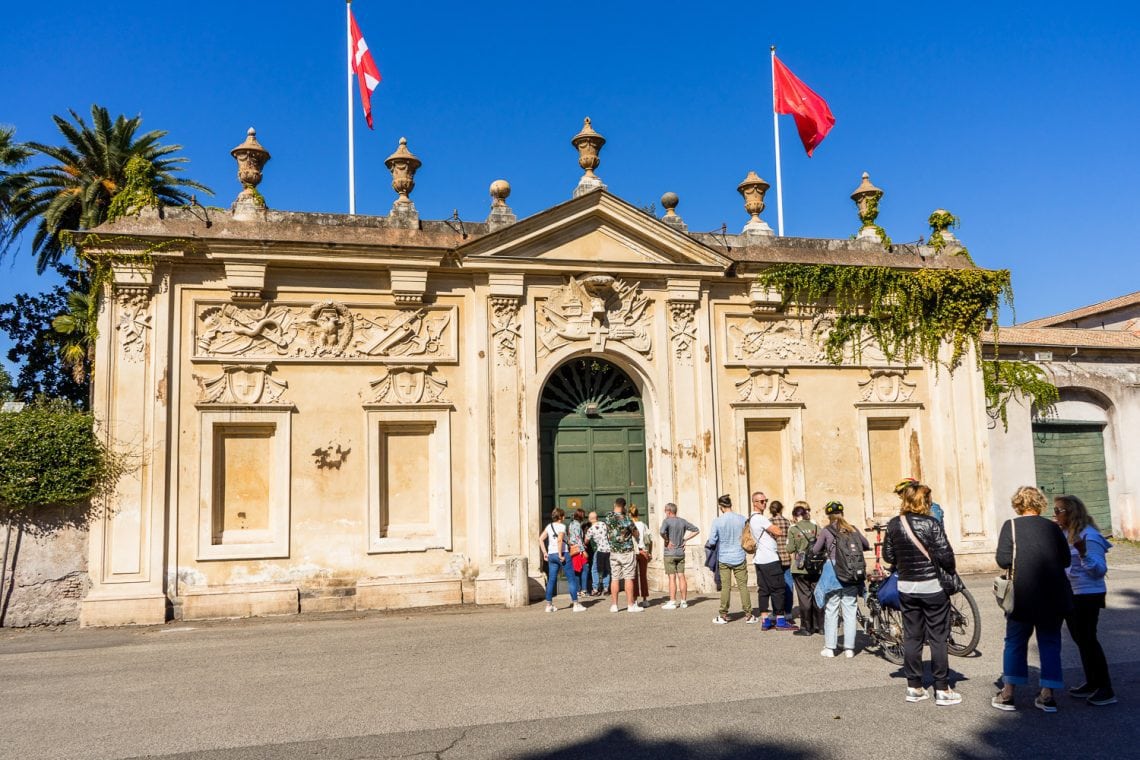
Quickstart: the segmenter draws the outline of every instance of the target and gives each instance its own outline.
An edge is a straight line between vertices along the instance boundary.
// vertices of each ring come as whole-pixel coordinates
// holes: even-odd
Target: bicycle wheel
[[[950,634],[948,640],[947,647],[949,654],[965,658],[974,652],[980,639],[980,617],[976,602],[969,590],[965,589],[950,597],[951,608],[950,613]]]
[[[903,622],[900,610],[883,607],[880,611],[879,625],[880,629],[877,636],[880,651],[885,659],[896,665],[902,665],[904,661],[903,644]]]

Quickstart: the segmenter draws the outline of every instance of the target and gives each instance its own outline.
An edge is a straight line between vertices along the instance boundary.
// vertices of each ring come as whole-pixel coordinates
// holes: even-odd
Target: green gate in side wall
[[[647,478],[644,417],[640,394],[626,373],[610,362],[595,358],[581,358],[564,363],[550,378],[543,391],[540,408],[540,439],[542,508],[539,529],[548,522],[550,510],[556,505],[566,510],[568,519],[573,510],[569,507],[576,501],[588,512],[594,509],[603,515],[610,512],[615,498],[624,497],[629,504],[639,506],[643,520],[647,514]]]
[[[1075,495],[1083,501],[1103,534],[1111,534],[1111,516],[1103,438],[1103,425],[1099,423],[1051,421],[1033,424],[1034,455],[1037,485],[1045,494],[1051,507],[1053,497],[1066,494]]]

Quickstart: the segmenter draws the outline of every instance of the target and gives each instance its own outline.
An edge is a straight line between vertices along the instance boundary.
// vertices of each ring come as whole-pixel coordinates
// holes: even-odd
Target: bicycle
[[[890,575],[883,567],[881,559],[882,533],[887,526],[877,523],[865,532],[876,532],[874,547],[875,557],[874,567],[867,574],[868,583],[866,593],[860,596],[856,610],[856,620],[865,633],[872,639],[881,655],[890,662],[896,665],[902,665],[904,660],[903,651],[903,624],[901,611],[883,606],[878,599],[878,591]]]
[[[885,659],[894,664],[903,664],[902,646],[903,632],[901,611],[883,607],[878,599],[878,591],[889,575],[883,567],[881,560],[882,535],[886,528],[886,524],[876,523],[865,532],[875,532],[875,566],[868,574],[868,588],[857,609],[857,619],[867,634],[874,640]],[[964,589],[950,596],[950,632],[947,644],[948,654],[965,658],[975,651],[980,639],[980,616],[976,601],[968,589]]]

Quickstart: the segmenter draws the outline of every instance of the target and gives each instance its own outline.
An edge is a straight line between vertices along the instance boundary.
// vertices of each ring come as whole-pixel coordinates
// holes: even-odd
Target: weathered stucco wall
[[[64,624],[78,620],[80,601],[91,587],[87,572],[88,530],[75,527],[63,527],[29,533],[12,527],[5,594],[0,603],[3,624],[6,628]],[[0,552],[3,552],[4,532],[0,527]]]

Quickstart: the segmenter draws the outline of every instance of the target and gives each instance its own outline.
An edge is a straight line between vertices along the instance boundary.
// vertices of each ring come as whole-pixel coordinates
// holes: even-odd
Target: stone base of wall
[[[189,587],[182,596],[182,620],[197,620],[254,617],[296,614],[300,608],[298,586],[283,584],[216,587]]]
[[[381,609],[379,610],[462,604],[463,600],[463,583],[458,577],[392,577],[394,578],[362,579],[356,583],[356,610]]]
[[[91,585],[87,572],[88,531],[73,527],[62,527],[41,535],[33,535],[13,527],[9,543],[8,570],[5,579],[5,603],[0,620],[5,627],[20,627],[67,624],[79,619],[80,601],[87,593]],[[0,555],[3,551],[4,531],[0,526]]]
[[[167,601],[164,595],[142,594],[138,596],[115,595],[99,596],[90,595],[81,601],[79,617],[80,625],[86,627],[104,627],[134,625],[158,625],[166,622],[166,611]]]

